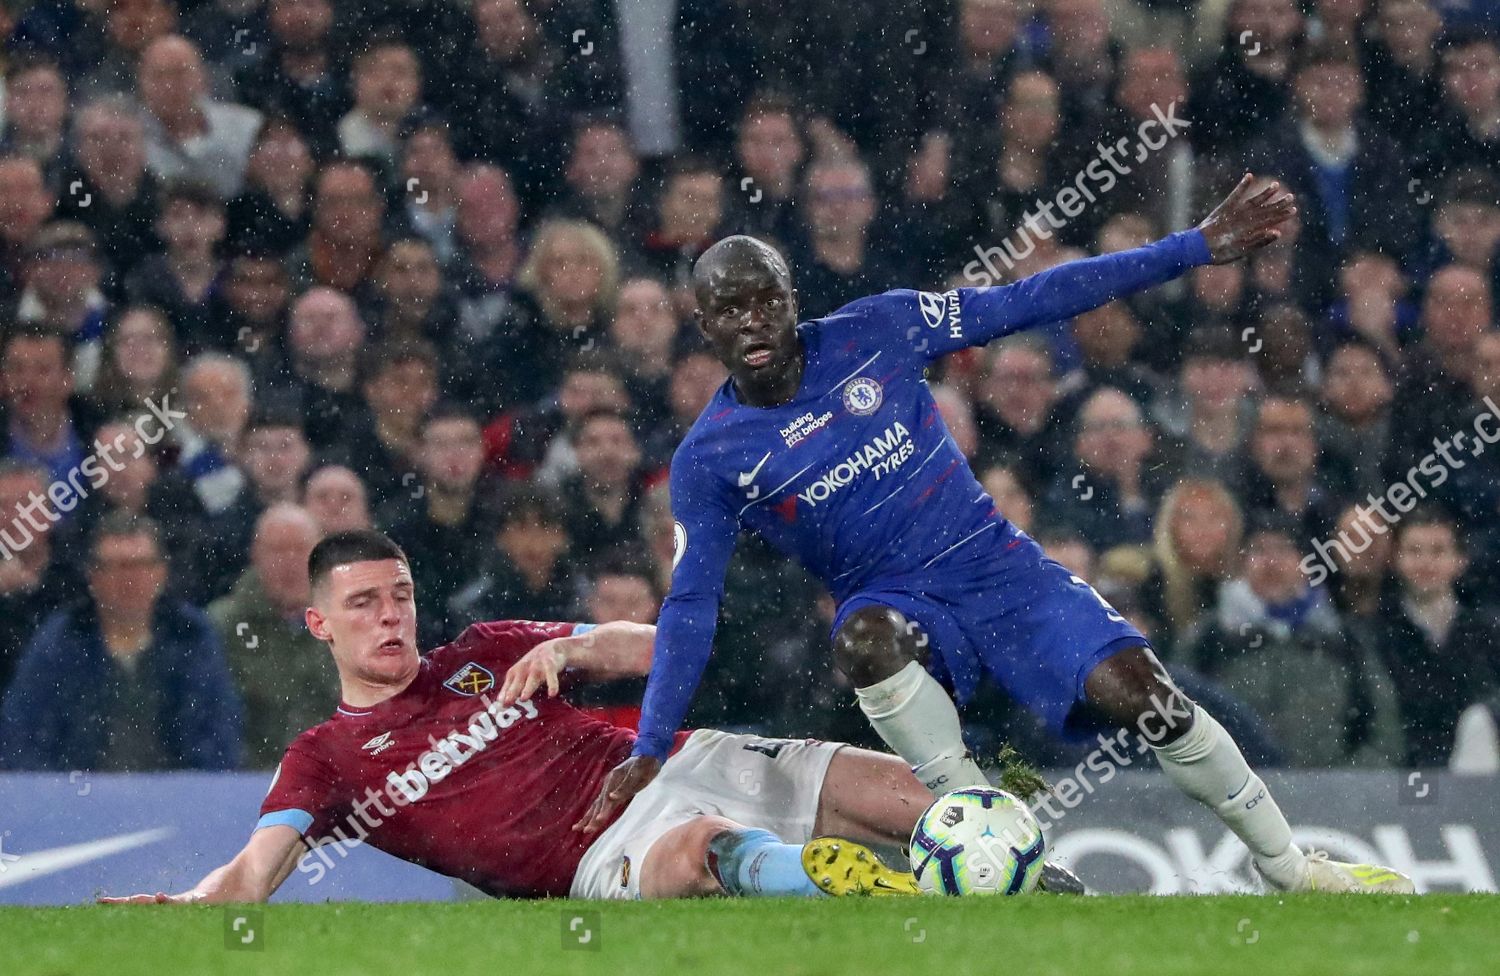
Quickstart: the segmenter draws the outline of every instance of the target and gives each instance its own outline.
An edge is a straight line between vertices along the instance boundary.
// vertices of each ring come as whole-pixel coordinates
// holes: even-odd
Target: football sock
[[[1290,826],[1261,779],[1252,772],[1234,741],[1212,716],[1195,704],[1191,728],[1176,741],[1154,749],[1164,772],[1184,793],[1209,807],[1249,848],[1256,866],[1271,884],[1283,890],[1302,890],[1308,885],[1305,855],[1293,844]]]
[[[722,832],[710,840],[706,859],[708,868],[728,894],[734,896],[824,896],[804,870],[801,858],[803,845],[782,843],[774,834],[762,829],[736,829]]]
[[[904,759],[927,788],[936,795],[971,786],[988,786],[989,782],[964,746],[957,709],[945,690],[918,662],[912,661],[892,676],[867,687],[855,689],[859,704],[872,726],[889,747]]]

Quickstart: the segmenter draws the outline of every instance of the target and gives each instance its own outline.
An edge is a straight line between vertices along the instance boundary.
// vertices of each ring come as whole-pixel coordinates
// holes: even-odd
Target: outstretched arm
[[[498,700],[502,707],[529,698],[545,683],[550,697],[560,693],[562,672],[570,669],[589,681],[605,681],[648,674],[651,665],[655,626],[616,621],[594,626],[581,624],[572,635],[542,642],[530,650],[507,671]]]
[[[275,825],[256,830],[245,846],[233,860],[209,873],[191,890],[173,895],[157,892],[153,894],[143,893],[119,897],[102,896],[97,900],[103,904],[176,904],[246,902],[265,902],[294,869],[305,850],[305,843],[296,829],[285,825]]]
[[[1256,190],[1253,175],[1247,173],[1235,189],[1197,228],[1177,233],[1139,248],[1068,262],[1005,286],[956,290],[943,297],[941,308],[924,295],[922,309],[929,329],[913,329],[908,335],[929,360],[967,346],[982,345],[1009,334],[1068,319],[1135,292],[1169,281],[1200,265],[1230,263],[1281,238],[1283,226],[1296,212],[1294,197],[1274,181]]]

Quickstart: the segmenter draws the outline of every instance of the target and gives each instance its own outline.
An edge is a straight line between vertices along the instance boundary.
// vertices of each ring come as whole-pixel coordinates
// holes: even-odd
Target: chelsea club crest
[[[883,389],[880,383],[867,377],[859,377],[849,381],[845,386],[843,393],[843,402],[850,413],[859,416],[867,416],[875,412],[883,401]]]

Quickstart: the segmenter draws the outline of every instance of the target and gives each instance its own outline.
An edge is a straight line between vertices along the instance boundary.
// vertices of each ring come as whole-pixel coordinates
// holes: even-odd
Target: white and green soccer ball
[[[1007,792],[992,788],[972,787],[950,792],[937,799],[920,818],[911,837],[910,856],[914,877],[924,893],[947,895],[1020,895],[1033,891],[1040,876],[1046,852],[1046,843],[1039,822],[1023,802]]]

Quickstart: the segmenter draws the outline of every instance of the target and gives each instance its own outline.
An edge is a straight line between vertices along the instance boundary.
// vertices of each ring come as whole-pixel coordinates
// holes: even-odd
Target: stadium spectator
[[[1386,465],[1391,439],[1392,404],[1395,387],[1387,364],[1375,347],[1361,340],[1349,339],[1339,345],[1328,358],[1322,388],[1322,408],[1318,414],[1317,439],[1333,457],[1350,471],[1353,494],[1358,497],[1383,491],[1387,478]]]
[[[0,713],[0,756],[6,768],[28,770],[146,771],[177,768],[214,770],[236,768],[241,754],[240,704],[215,628],[203,612],[164,592],[167,571],[155,525],[120,513],[103,521],[95,533],[88,560],[88,600],[62,609],[47,618],[23,652]]]
[[[1351,639],[1324,589],[1310,586],[1300,567],[1296,524],[1282,516],[1265,516],[1247,532],[1243,574],[1221,586],[1217,602],[1205,626],[1183,646],[1180,656],[1186,664],[1211,677],[1265,720],[1288,765],[1310,767],[1388,765],[1400,761],[1403,745],[1396,695],[1390,674],[1375,654]]]
[[[147,161],[152,172],[160,179],[186,178],[204,181],[213,186],[225,200],[239,193],[253,143],[262,120],[259,112],[242,105],[218,101],[210,97],[207,75],[200,53],[190,41],[178,35],[167,35],[151,43],[141,54],[137,72],[137,90],[147,114]]]
[[[367,410],[358,388],[359,355],[366,339],[366,326],[354,302],[345,294],[329,287],[315,287],[303,293],[292,305],[288,328],[289,375],[279,378],[265,396],[287,404],[304,418],[304,432],[314,449],[325,450],[348,444],[352,432],[367,422]]]
[[[249,369],[239,360],[223,354],[207,353],[192,359],[182,371],[182,408],[188,416],[173,432],[178,448],[178,467],[191,484],[200,504],[210,516],[216,516],[230,507],[246,489],[246,478],[238,460],[241,443],[252,406],[252,387]]]
[[[642,259],[655,274],[679,287],[687,282],[691,265],[717,237],[722,226],[725,210],[724,178],[717,166],[702,158],[686,157],[672,164],[665,179],[665,186],[657,202],[654,222],[640,244]],[[825,310],[809,310],[812,315],[825,314]]]
[[[302,133],[285,117],[271,117],[266,120],[259,131],[247,164],[245,186],[226,206],[226,241],[231,252],[286,256],[301,243],[310,229],[310,187],[316,166],[310,147]]]
[[[645,436],[644,453],[647,465],[654,468],[666,466],[674,449],[728,375],[715,357],[704,351],[695,351],[683,355],[674,365],[669,385],[669,417]]]
[[[682,331],[671,297],[663,284],[654,277],[629,278],[622,284],[608,330],[610,344],[615,352],[631,400],[636,406],[635,424],[641,429],[652,429],[665,420],[669,410],[669,393],[674,357]]]
[[[138,107],[122,94],[89,101],[78,108],[72,116],[70,155],[57,184],[62,188],[57,210],[59,218],[84,224],[97,235],[102,257],[107,261],[115,287],[143,256],[157,250],[156,232],[158,180],[147,168],[145,127]]]
[[[810,319],[827,315],[858,298],[884,291],[893,285],[897,276],[873,240],[872,228],[878,207],[871,175],[866,165],[855,159],[840,160],[814,160],[807,169],[802,210],[805,218],[803,250],[793,250],[791,260],[799,269],[798,287],[802,302],[801,313]]]
[[[22,58],[8,66],[5,79],[5,102],[4,125],[0,132],[0,154],[24,156],[39,164],[47,180],[55,185],[66,154],[65,140],[69,106],[68,85],[57,65],[47,58]]]
[[[1485,167],[1496,177],[1500,177],[1500,111],[1500,42],[1481,33],[1456,33],[1443,45],[1441,54],[1444,109],[1433,132],[1428,169],[1438,175],[1451,167],[1475,165]]]
[[[178,335],[191,345],[207,345],[213,335],[213,305],[222,282],[224,269],[219,255],[226,232],[225,205],[209,184],[170,180],[159,194],[160,210],[154,228],[165,249],[140,260],[124,282],[126,296],[131,303],[153,305],[166,313]]]
[[[458,306],[451,291],[445,285],[438,256],[432,244],[422,237],[411,236],[393,239],[374,272],[375,298],[374,331],[387,340],[428,340],[445,344],[450,341],[458,326]]]
[[[357,474],[349,468],[338,465],[325,465],[310,474],[304,487],[301,504],[317,521],[323,534],[360,529],[371,529],[373,524],[370,513],[366,487]]]
[[[574,550],[578,557],[585,560],[633,542],[639,533],[640,509],[643,473],[641,467],[642,454],[634,433],[625,418],[617,412],[595,409],[576,420],[572,438],[577,460],[577,472],[562,483],[560,497]]]
[[[525,375],[511,374],[520,385],[513,395],[523,402],[533,402],[558,384],[560,367],[571,353],[591,347],[603,340],[608,314],[615,301],[619,278],[618,260],[610,241],[596,228],[580,221],[548,221],[538,228],[528,258],[517,279],[517,285],[526,290],[540,313],[533,328],[523,335],[501,336],[484,357],[490,362],[502,362],[513,357],[529,363]]]
[[[1466,567],[1467,557],[1456,521],[1435,509],[1418,509],[1405,514],[1395,529],[1394,568],[1400,591],[1394,605],[1374,623],[1380,652],[1395,680],[1406,748],[1404,764],[1423,768],[1448,764],[1461,711],[1500,689],[1500,678],[1494,666],[1494,649],[1500,641],[1500,627],[1492,616],[1460,598],[1456,585]]]
[[[351,80],[353,107],[337,124],[339,147],[344,155],[351,157],[372,157],[394,167],[401,143],[401,127],[422,101],[423,85],[422,67],[411,48],[396,38],[377,39],[352,59]]]
[[[100,289],[103,271],[94,234],[81,224],[61,221],[43,227],[29,245],[23,281],[25,286],[15,309],[15,320],[55,332],[67,339],[71,348],[72,370],[78,391],[87,393],[93,384],[101,361],[103,336],[110,311],[109,303]]]
[[[1349,492],[1348,472],[1323,450],[1317,438],[1312,407],[1304,398],[1273,395],[1263,398],[1249,441],[1242,491],[1248,515],[1272,512],[1287,515],[1300,525],[1299,543],[1326,535],[1335,518],[1340,500]]]
[[[1189,86],[1196,124],[1188,131],[1196,148],[1207,153],[1231,154],[1243,148],[1252,137],[1267,130],[1284,127],[1291,103],[1290,78],[1298,42],[1304,31],[1303,13],[1292,0],[1232,0],[1213,61],[1200,65],[1191,78]],[[1251,39],[1251,44],[1241,43],[1241,38]]]
[[[1023,531],[1030,533],[1033,526],[1034,508],[1031,491],[1022,483],[1015,467],[1006,465],[994,465],[979,471],[981,483],[987,493],[994,499],[996,506],[1012,524]]]
[[[1393,449],[1396,455],[1415,462],[1432,449],[1435,440],[1468,425],[1474,410],[1468,385],[1478,339],[1496,326],[1492,292],[1487,277],[1471,269],[1452,264],[1438,271],[1428,282],[1420,312],[1420,340],[1408,348],[1407,365],[1397,389],[1393,419]]]
[[[985,366],[981,375],[976,398],[976,418],[981,438],[981,457],[994,462],[1009,457],[1017,465],[1017,474],[1029,485],[1050,485],[1062,461],[1056,447],[1065,439],[1066,418],[1060,403],[1061,396],[1052,370],[1053,360],[1045,341],[1033,336],[1023,336],[999,342],[986,352]]]
[[[1244,528],[1243,514],[1233,496],[1222,483],[1194,475],[1179,481],[1165,496],[1155,517],[1152,572],[1142,587],[1142,609],[1157,621],[1160,644],[1170,661],[1180,657],[1181,641],[1196,634],[1208,613],[1216,605],[1221,587],[1238,572]]]
[[[1371,630],[1388,612],[1393,597],[1391,568],[1394,548],[1390,532],[1370,529],[1369,503],[1356,503],[1345,508],[1339,514],[1332,532],[1344,545],[1332,548],[1332,555],[1336,570],[1327,581],[1330,595],[1350,629],[1359,639],[1372,641]]]
[[[33,160],[22,156],[0,155],[0,299],[8,305],[14,301],[23,286],[24,266],[30,244],[57,207],[57,197],[47,186],[40,168]]]
[[[1103,550],[1119,544],[1145,544],[1151,537],[1151,521],[1160,496],[1175,475],[1164,463],[1149,463],[1155,450],[1155,436],[1134,400],[1114,388],[1103,388],[1090,395],[1078,412],[1071,465],[1065,465],[1048,493],[1047,521],[1075,528],[1089,544]]]
[[[583,603],[585,622],[598,624],[616,620],[653,624],[660,609],[662,595],[656,586],[649,568],[644,562],[616,551],[597,554],[592,562]],[[595,684],[572,693],[572,700],[586,712],[620,727],[633,728],[638,724],[645,678],[631,678],[606,684]]]
[[[0,462],[0,540],[8,554],[0,563],[0,697],[8,686],[21,653],[45,617],[78,596],[82,586],[73,569],[56,558],[51,532],[33,532],[26,526],[23,511],[35,498],[44,497],[48,486],[47,472],[43,468],[27,463],[6,460]]]
[[[351,106],[346,75],[347,65],[335,54],[330,37],[335,21],[334,4],[328,0],[270,0],[265,4],[266,54],[236,71],[235,84],[245,102],[270,115],[283,116],[300,135],[315,158],[327,158],[337,146],[336,123]]]
[[[0,346],[0,384],[4,390],[3,432],[0,436],[4,457],[40,464],[48,470],[51,480],[66,481],[68,473],[80,465],[86,453],[85,446],[98,422],[99,412],[90,399],[75,395],[74,377],[68,350],[68,340],[61,335],[32,325],[11,328]]]
[[[314,181],[311,226],[305,239],[287,258],[291,279],[299,289],[315,285],[324,285],[352,295],[364,305],[371,297],[370,276],[375,263],[383,252],[386,209],[374,172],[368,164],[353,160],[339,160],[323,165]]]
[[[406,472],[416,471],[421,429],[424,419],[439,399],[437,350],[423,339],[398,339],[367,349],[362,357],[360,386],[368,422],[352,430],[339,446],[347,453],[354,469],[366,472],[365,482],[377,508],[410,491],[409,478],[405,484],[401,479]]]
[[[291,293],[286,269],[280,260],[267,254],[244,253],[230,259],[212,334],[194,352],[211,350],[231,353],[244,360],[261,382],[270,383],[289,372],[286,328]]]
[[[569,555],[570,542],[566,518],[556,499],[527,485],[510,486],[491,501],[486,521],[493,526],[492,547],[483,558],[479,574],[449,601],[449,629],[454,635],[473,622],[502,619],[565,619],[574,615],[581,584]]]
[[[448,121],[437,115],[428,115],[408,124],[401,152],[399,182],[406,192],[403,198],[405,220],[416,234],[430,245],[437,260],[446,266],[452,262],[457,244],[455,235],[457,184],[461,174],[460,163],[453,145],[453,135]]]
[[[1130,396],[1144,409],[1149,409],[1159,398],[1162,392],[1162,383],[1153,371],[1138,362],[1133,354],[1144,333],[1126,302],[1114,302],[1077,317],[1073,321],[1072,333],[1080,355],[1080,383],[1087,391],[1102,387],[1116,388]]]
[[[301,731],[325,720],[339,700],[338,678],[330,658],[305,626],[302,615],[311,602],[307,559],[323,530],[308,511],[291,503],[277,503],[263,512],[255,527],[248,567],[226,595],[209,604],[206,612],[216,628],[243,705],[244,768],[269,770],[277,765],[291,740]]]
[[[733,167],[730,172],[730,213],[744,232],[784,242],[793,240],[798,228],[797,215],[802,171],[807,149],[792,100],[768,94],[757,97],[745,108],[736,132]]]
[[[609,233],[618,246],[633,253],[645,236],[651,217],[641,179],[641,163],[622,125],[614,118],[606,115],[586,116],[573,128],[570,152],[564,172],[565,186],[552,210],[554,216],[589,221]]]
[[[169,321],[158,309],[147,305],[124,308],[110,326],[105,336],[101,364],[93,393],[103,411],[116,412],[142,408],[148,400],[162,402],[177,386],[177,361],[176,336]]]

